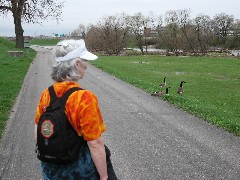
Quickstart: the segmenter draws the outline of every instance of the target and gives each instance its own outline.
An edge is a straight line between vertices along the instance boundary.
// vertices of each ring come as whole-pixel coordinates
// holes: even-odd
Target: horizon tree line
[[[81,24],[71,34],[72,37],[76,36],[84,38],[91,49],[98,51],[102,51],[107,54],[120,54],[124,48],[137,47],[141,50],[142,54],[147,53],[147,47],[151,45],[156,48],[165,49],[177,55],[180,51],[189,52],[196,54],[205,54],[208,50],[220,48],[223,49],[233,49],[240,48],[240,19],[234,19],[234,16],[223,13],[216,14],[213,18],[207,15],[201,14],[194,18],[190,18],[190,10],[186,9],[181,9],[179,10],[166,11],[164,18],[162,15],[157,15],[151,12],[146,16],[140,12],[133,15],[129,15],[124,13],[103,17],[100,21],[95,24],[91,24],[87,27]]]

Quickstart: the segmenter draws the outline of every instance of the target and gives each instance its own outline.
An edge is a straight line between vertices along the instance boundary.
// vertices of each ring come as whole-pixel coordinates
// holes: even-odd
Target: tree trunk
[[[24,48],[24,38],[23,33],[24,31],[22,27],[21,21],[21,17],[16,17],[14,16],[15,31],[16,39],[16,47],[19,48]]]
[[[11,10],[13,14],[14,21],[15,27],[16,43],[16,47],[19,48],[24,48],[24,39],[23,34],[24,30],[23,30],[21,22],[22,18],[23,7],[25,2],[25,0],[14,0],[10,1],[12,2],[12,10]]]
[[[141,51],[142,55],[144,55],[143,44],[142,35],[138,34],[136,36],[137,44],[139,48]]]

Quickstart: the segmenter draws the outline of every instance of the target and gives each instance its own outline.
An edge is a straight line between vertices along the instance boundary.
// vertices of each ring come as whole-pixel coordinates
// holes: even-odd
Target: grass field
[[[163,78],[167,76],[167,86],[170,86],[170,95],[162,98],[173,104],[195,115],[203,118],[209,122],[223,128],[236,135],[240,136],[240,74],[239,68],[240,66],[240,60],[232,58],[189,57],[176,57],[154,56],[100,56],[99,60],[90,63],[109,73],[144,90],[150,94],[155,91],[165,90],[158,85],[163,82]],[[8,56],[7,51],[12,50],[16,50],[14,43],[0,38],[0,64],[1,68],[0,75],[0,138],[14,102],[19,92],[28,69],[29,65],[36,55],[31,49],[24,57],[15,58]],[[54,45],[60,40],[56,39],[45,40],[47,39],[32,39],[29,44],[44,45]],[[182,96],[176,93],[177,88],[182,80],[187,81],[184,85],[185,91]]]
[[[10,57],[7,52],[7,51],[18,50],[23,50],[21,49],[16,49],[15,47],[15,43],[4,39],[0,37],[0,68],[1,66],[0,75],[0,138],[1,138],[3,130],[4,130],[6,123],[7,119],[8,120],[11,109],[20,90],[23,83],[24,78],[26,74],[30,64],[34,58],[36,54],[33,50],[29,49],[30,50],[26,51],[23,57]]]
[[[33,39],[29,41],[31,45],[35,45],[50,46],[55,45],[61,40],[57,38],[49,39],[34,38]]]
[[[132,56],[126,57],[109,56],[99,57],[99,60],[91,62],[93,65],[115,76],[144,90],[149,93],[166,89],[160,88],[159,84],[163,82],[163,78],[167,76],[167,86],[170,86],[170,95],[162,98],[173,104],[199,117],[203,118],[209,122],[223,128],[232,133],[239,136],[240,132],[240,73],[239,69],[240,65],[240,60],[233,58],[220,58],[198,57],[183,57],[149,56]],[[185,93],[181,96],[176,92],[181,80],[187,81],[184,85]]]

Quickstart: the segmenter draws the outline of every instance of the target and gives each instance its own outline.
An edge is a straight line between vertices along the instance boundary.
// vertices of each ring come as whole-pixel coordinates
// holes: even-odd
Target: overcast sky
[[[63,9],[63,21],[58,24],[54,21],[46,22],[41,25],[35,24],[23,24],[24,31],[24,35],[36,36],[43,35],[52,35],[53,33],[60,34],[67,34],[77,28],[79,24],[89,25],[90,24],[96,24],[97,21],[102,19],[104,16],[113,15],[124,12],[130,15],[134,15],[135,13],[140,12],[147,16],[151,11],[157,15],[161,15],[164,17],[165,12],[172,10],[186,9],[190,9],[191,18],[193,18],[200,14],[210,15],[211,19],[214,15],[221,13],[225,13],[229,15],[233,15],[235,19],[240,19],[240,15],[239,0],[87,0],[83,1],[79,0],[66,0],[65,5]],[[0,17],[2,21],[0,24],[0,36],[15,36],[14,31],[13,20],[10,13],[7,18]]]

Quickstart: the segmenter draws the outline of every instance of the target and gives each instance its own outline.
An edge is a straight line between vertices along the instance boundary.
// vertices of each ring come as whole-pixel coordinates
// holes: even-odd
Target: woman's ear
[[[75,66],[78,67],[80,64],[81,63],[80,60],[76,60],[75,62]]]

